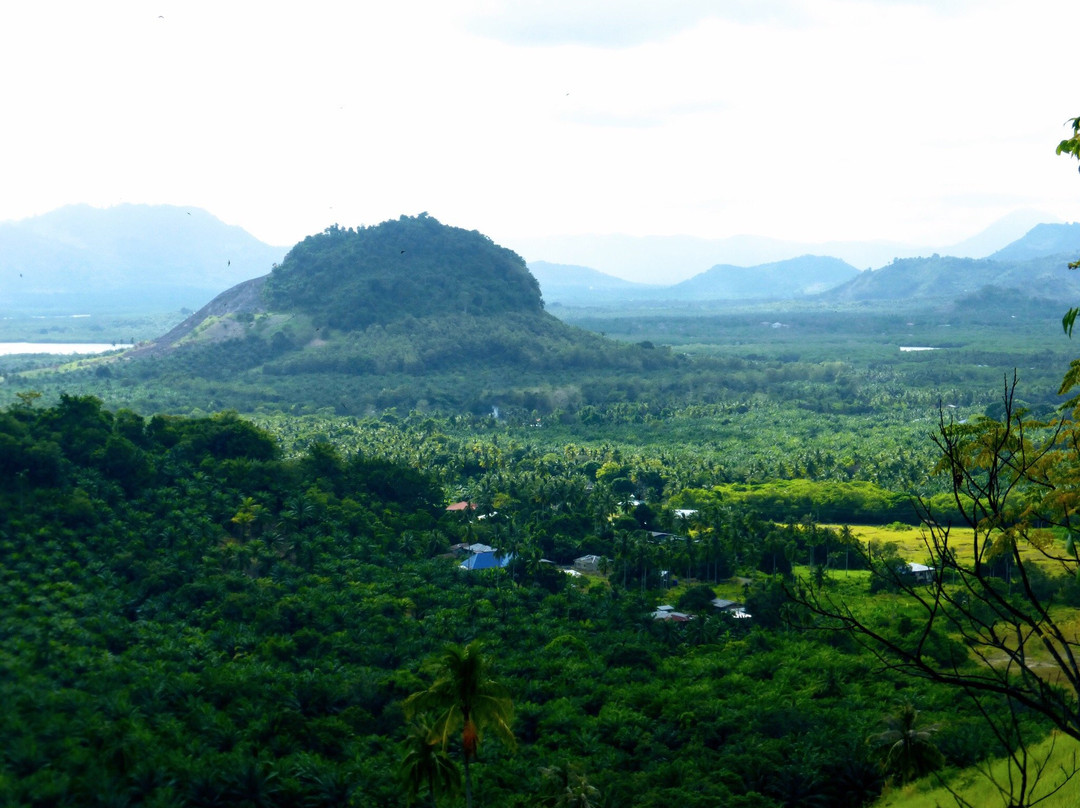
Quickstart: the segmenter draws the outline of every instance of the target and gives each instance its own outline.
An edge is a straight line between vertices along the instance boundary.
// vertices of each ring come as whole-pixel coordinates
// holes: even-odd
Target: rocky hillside
[[[217,296],[209,303],[187,318],[161,337],[149,343],[136,346],[125,355],[127,359],[164,355],[180,342],[191,335],[201,325],[213,320],[221,321],[235,315],[239,316],[241,320],[246,320],[266,311],[262,295],[268,276],[262,276],[239,284]]]

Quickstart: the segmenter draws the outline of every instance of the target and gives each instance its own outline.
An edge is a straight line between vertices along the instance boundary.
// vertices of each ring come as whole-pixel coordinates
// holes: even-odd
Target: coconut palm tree
[[[596,524],[597,535],[603,537],[610,535],[611,525],[610,517],[616,510],[618,506],[618,501],[607,484],[597,484],[592,494],[591,500]]]
[[[484,730],[491,729],[512,747],[516,741],[510,727],[513,711],[512,702],[505,688],[488,675],[489,663],[482,653],[479,641],[474,641],[463,648],[455,645],[447,646],[434,663],[435,679],[431,686],[408,697],[403,704],[406,717],[410,719],[423,714],[430,722],[430,740],[437,742],[445,749],[454,734],[460,729],[466,803],[466,808],[473,808],[469,761],[475,757]]]
[[[937,724],[918,728],[918,711],[909,703],[903,706],[898,714],[885,719],[888,729],[869,738],[869,743],[882,754],[882,766],[886,775],[897,778],[902,784],[942,767],[944,757],[931,740],[932,735],[938,730]]]
[[[417,801],[421,789],[426,786],[430,796],[432,808],[436,808],[438,796],[455,794],[461,789],[461,775],[456,765],[436,739],[432,739],[432,727],[423,721],[416,721],[412,725],[408,734],[401,746],[403,754],[399,770],[400,777],[407,790],[407,799],[409,806]]]

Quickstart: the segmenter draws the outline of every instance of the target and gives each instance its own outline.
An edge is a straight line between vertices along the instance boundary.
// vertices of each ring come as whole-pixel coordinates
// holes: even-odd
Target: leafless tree
[[[792,587],[792,597],[817,617],[819,626],[846,631],[875,653],[886,666],[903,673],[955,687],[972,701],[1010,758],[1007,777],[994,779],[1006,807],[1034,806],[1056,791],[1080,769],[1078,762],[1055,772],[1061,779],[1050,785],[1046,759],[1035,760],[1021,718],[1028,710],[1045,718],[1062,734],[1080,742],[1078,638],[1072,624],[1077,612],[1058,606],[1049,578],[1053,574],[1076,579],[1080,564],[1074,537],[1075,513],[1080,512],[1080,428],[1070,417],[1037,422],[1016,406],[1016,377],[1003,390],[1004,413],[1000,421],[981,416],[966,423],[949,422],[942,411],[934,440],[942,455],[936,470],[950,478],[952,508],[937,514],[927,500],[918,500],[931,576],[915,576],[906,563],[864,552],[864,562],[876,579],[918,607],[922,619],[905,635],[863,613],[826,590],[805,585]],[[1045,782],[1036,797],[1034,787],[1040,780]]]

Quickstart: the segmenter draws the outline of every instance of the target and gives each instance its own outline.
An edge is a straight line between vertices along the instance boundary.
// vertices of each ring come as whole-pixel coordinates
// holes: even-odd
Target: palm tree
[[[630,531],[619,529],[615,534],[615,547],[616,559],[621,562],[622,566],[623,578],[622,585],[625,590],[627,583],[627,573],[631,557],[631,552],[633,548],[633,536]]]
[[[686,578],[688,581],[693,577],[692,573],[695,559],[695,552],[694,541],[689,531],[687,529],[684,533],[684,547],[687,564],[687,573]]]
[[[272,805],[276,794],[281,790],[278,780],[278,774],[271,764],[261,759],[255,758],[244,763],[229,777],[228,796],[232,804],[242,804],[256,806]]]
[[[472,793],[469,763],[476,755],[482,732],[489,727],[511,747],[516,743],[510,726],[513,711],[511,698],[505,688],[488,675],[489,663],[482,653],[479,641],[474,641],[463,648],[455,645],[447,646],[435,663],[435,680],[428,689],[412,694],[403,704],[406,717],[410,719],[418,715],[426,715],[431,722],[429,739],[440,744],[445,749],[453,734],[460,728],[464,771],[466,808],[472,808]]]
[[[541,768],[542,782],[542,804],[551,808],[594,808],[599,802],[599,790],[588,782],[586,775],[577,767],[570,764],[564,764],[549,768]]]
[[[598,483],[593,491],[592,500],[596,522],[597,536],[604,537],[610,534],[611,527],[610,516],[617,510],[618,502],[609,486]]]
[[[407,790],[407,801],[411,806],[417,799],[421,788],[426,786],[430,795],[432,808],[436,808],[438,797],[444,794],[456,794],[461,788],[461,775],[455,763],[439,744],[438,739],[432,739],[432,728],[421,720],[412,724],[409,733],[401,746],[403,755],[399,769],[399,775]]]
[[[531,578],[535,578],[539,571],[541,565],[542,555],[542,550],[533,535],[526,535],[521,539],[517,552],[520,556],[523,562],[525,574]]]
[[[646,588],[649,565],[653,559],[653,547],[648,533],[642,530],[636,532],[634,539],[634,551],[637,558],[637,569],[640,575],[640,581],[641,591],[644,592]]]
[[[944,757],[931,740],[932,735],[938,730],[937,724],[917,729],[918,711],[909,703],[903,706],[898,714],[885,719],[888,729],[869,738],[869,743],[882,753],[882,768],[887,775],[897,777],[902,784],[942,767]]]

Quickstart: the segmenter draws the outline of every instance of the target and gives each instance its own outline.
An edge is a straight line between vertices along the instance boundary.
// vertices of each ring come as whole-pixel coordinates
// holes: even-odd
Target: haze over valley
[[[926,808],[943,805],[1073,808],[1080,803],[1080,425],[1078,161],[1074,56],[1080,4],[910,0],[770,0],[756,3],[493,0],[272,4],[241,0],[1,3],[0,260],[0,806],[380,808]]]

